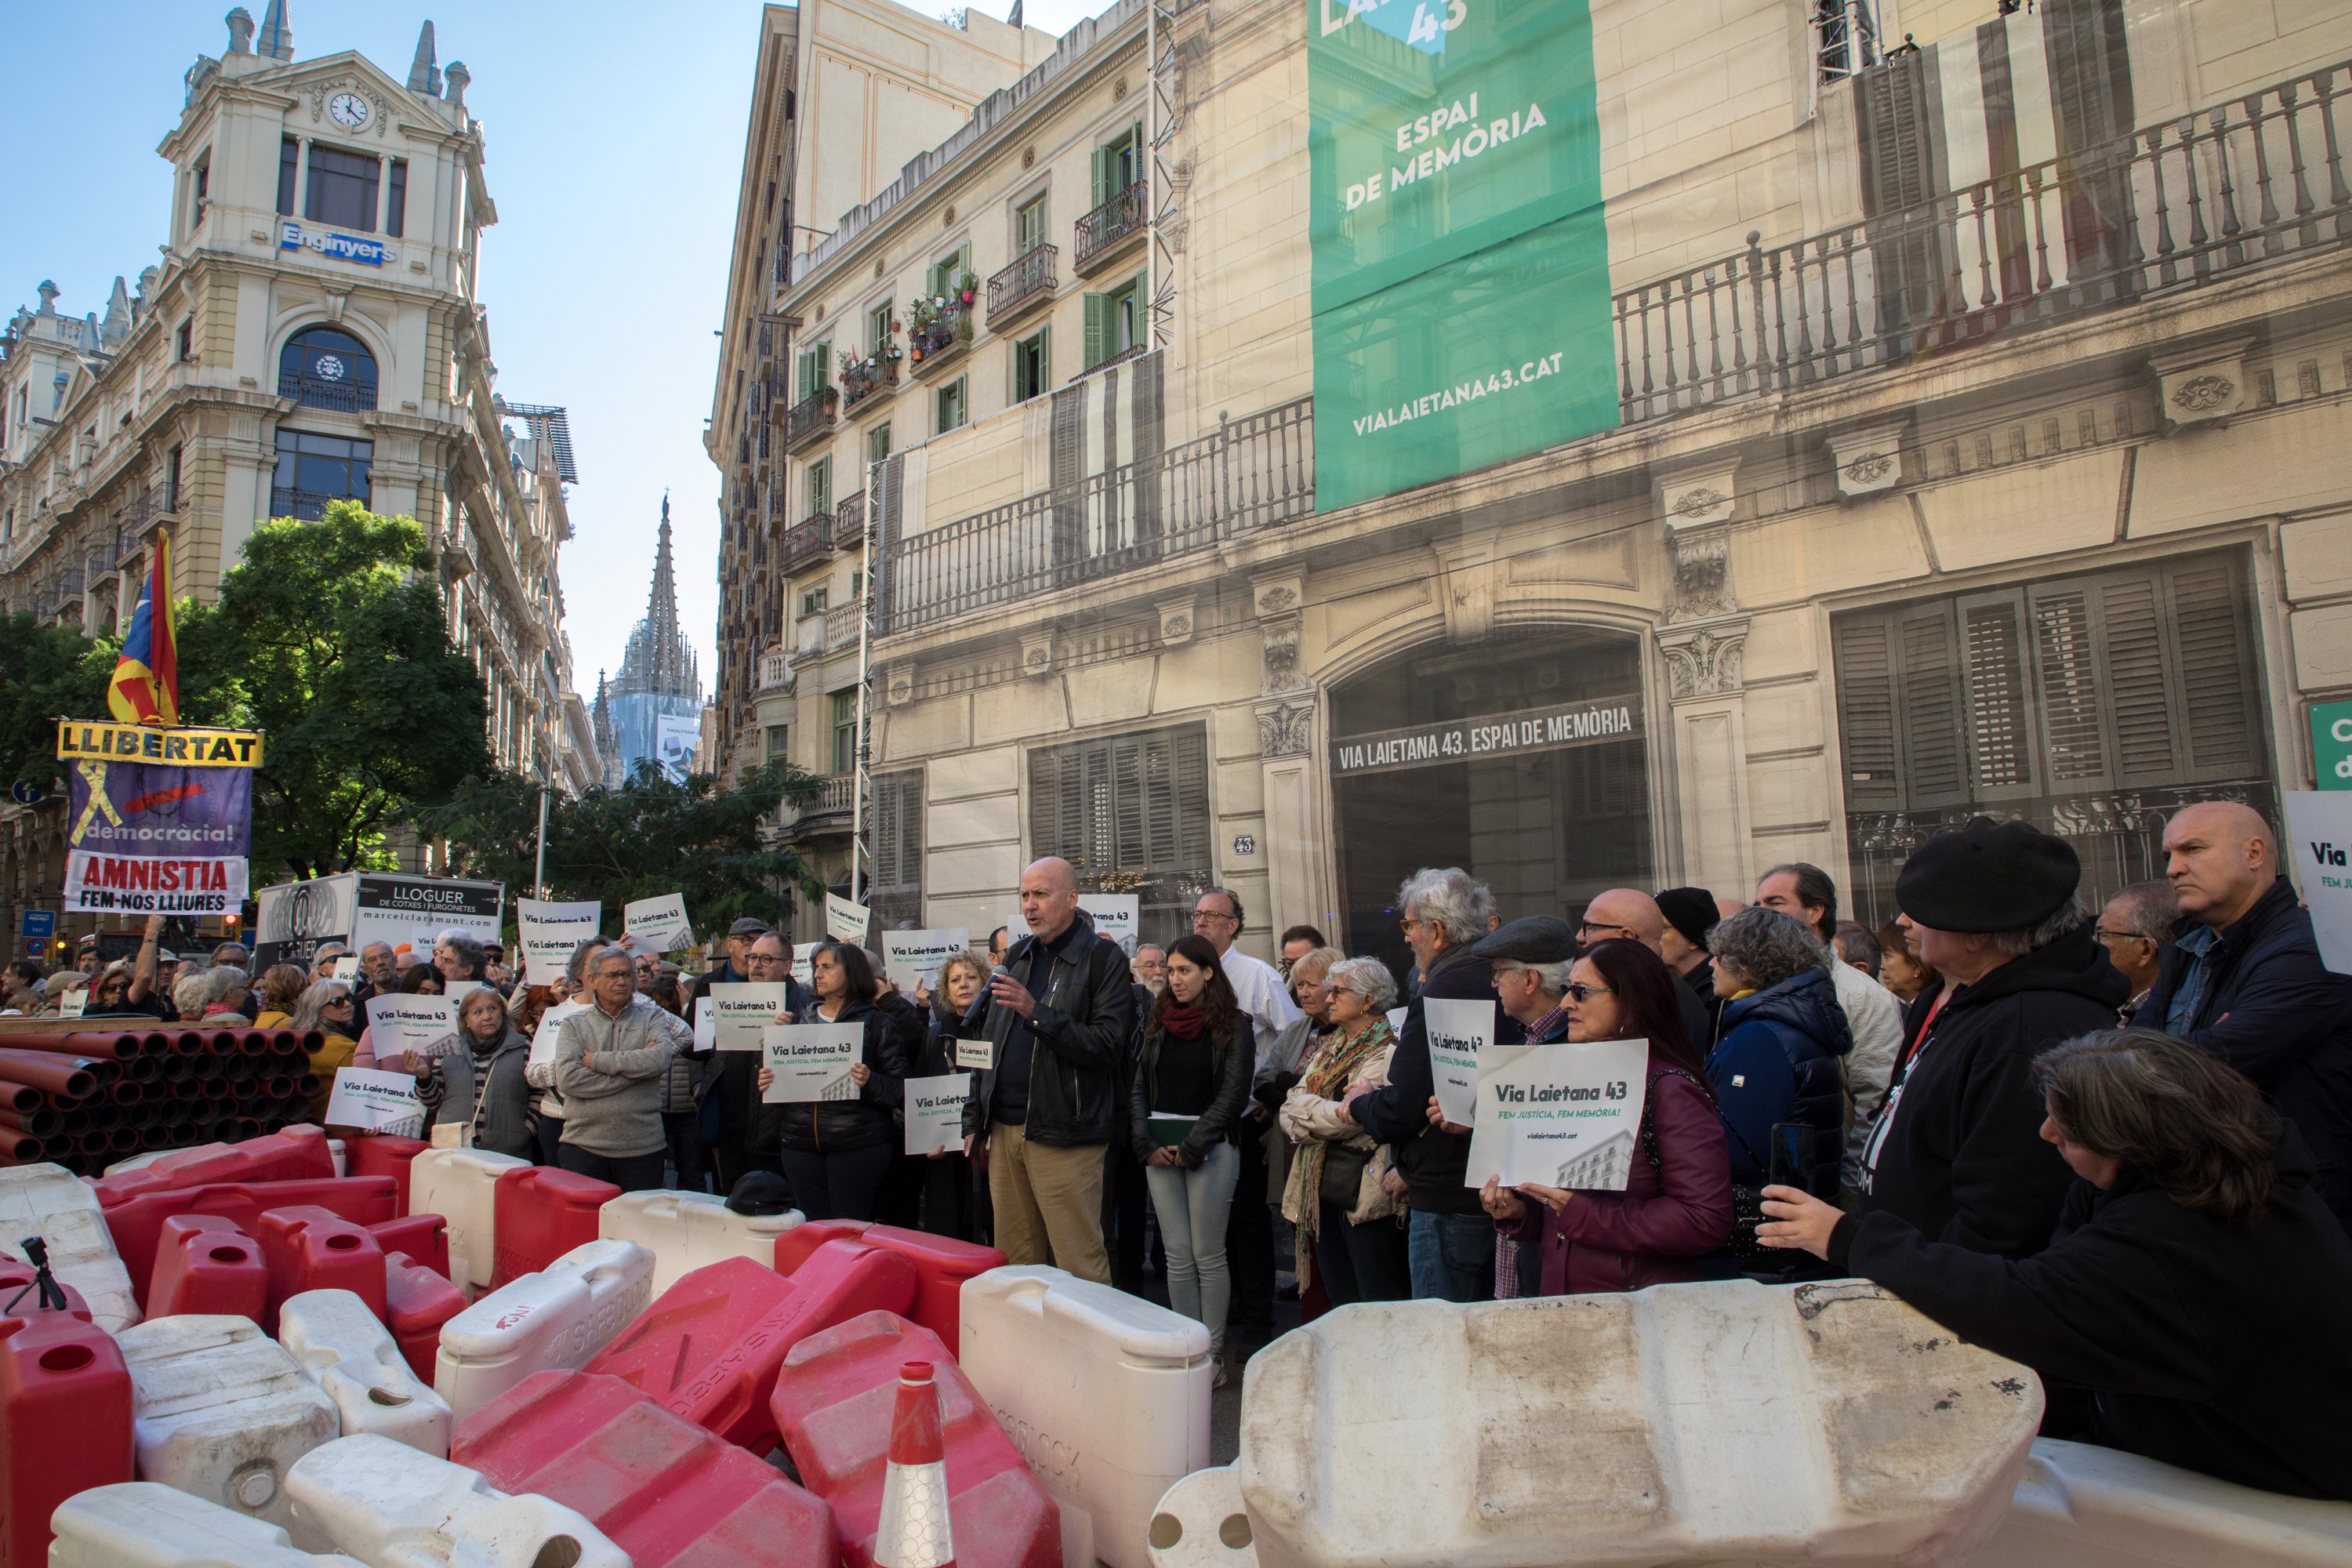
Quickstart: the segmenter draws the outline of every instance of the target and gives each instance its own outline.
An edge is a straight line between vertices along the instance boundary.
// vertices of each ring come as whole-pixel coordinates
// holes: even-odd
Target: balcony
[[[854,409],[877,394],[895,390],[900,382],[899,351],[894,346],[885,350],[880,360],[854,360],[845,363],[841,369],[842,400],[845,408]]]
[[[822,511],[784,531],[779,552],[779,564],[786,574],[827,552],[832,547],[833,514]]]
[[[790,692],[797,683],[788,649],[772,648],[761,655],[758,668],[758,689],[763,695],[775,692]]]
[[[1139,180],[1078,219],[1075,226],[1075,268],[1081,277],[1090,277],[1138,246],[1150,223],[1147,183]]]
[[[855,550],[863,548],[866,519],[866,492],[858,491],[844,499],[836,508],[832,536],[834,549]]]
[[[929,322],[909,326],[909,356],[913,363],[913,374],[919,378],[926,378],[961,358],[969,346],[972,330],[970,308],[961,303],[951,303]]]
[[[855,602],[828,609],[824,614],[824,649],[828,655],[856,647],[863,624],[864,607],[861,602]]]
[[[822,825],[843,828],[855,812],[855,774],[841,773],[824,777],[813,798],[798,805],[787,804],[782,812],[782,824],[785,828]]]
[[[796,454],[835,431],[839,425],[839,394],[836,388],[825,387],[791,406],[785,416],[785,446],[788,452]]]
[[[292,518],[306,521],[316,521],[321,518],[327,506],[337,500],[352,500],[363,507],[368,504],[368,496],[308,490],[287,487],[275,487],[272,491],[271,514],[272,518]]]
[[[341,376],[331,379],[307,371],[282,369],[278,377],[278,395],[309,407],[348,413],[373,411],[377,408],[377,385],[372,374],[364,377]],[[321,361],[334,358],[321,355]]]
[[[992,331],[998,331],[1038,308],[1049,304],[1059,283],[1055,272],[1059,247],[1040,244],[991,278],[987,286],[987,324]]]

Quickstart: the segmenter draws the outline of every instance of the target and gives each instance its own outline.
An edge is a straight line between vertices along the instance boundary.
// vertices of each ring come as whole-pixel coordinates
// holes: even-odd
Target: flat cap
[[[772,929],[766,922],[755,917],[745,916],[736,919],[730,927],[727,934],[730,937],[759,936],[769,934]]]
[[[1898,876],[1895,890],[1897,906],[1917,924],[1944,931],[1978,934],[2032,929],[2063,909],[2080,885],[2081,861],[2069,843],[2021,821],[1997,822],[1980,815],[1959,829],[1935,836],[1912,853]]]
[[[1487,961],[1507,960],[1531,963],[1564,963],[1576,955],[1577,944],[1573,928],[1558,917],[1535,914],[1511,921],[1484,937],[1471,947],[1472,957]]]
[[[744,1174],[730,1192],[723,1205],[730,1211],[750,1215],[772,1215],[783,1214],[792,1208],[793,1195],[790,1185],[782,1176],[771,1172],[752,1171]]]

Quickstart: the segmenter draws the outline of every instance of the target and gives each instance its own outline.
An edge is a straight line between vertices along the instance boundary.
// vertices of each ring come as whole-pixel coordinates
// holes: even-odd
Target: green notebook
[[[1152,1112],[1148,1121],[1149,1131],[1155,1147],[1167,1148],[1181,1144],[1190,1134],[1197,1120],[1196,1116],[1160,1112]]]

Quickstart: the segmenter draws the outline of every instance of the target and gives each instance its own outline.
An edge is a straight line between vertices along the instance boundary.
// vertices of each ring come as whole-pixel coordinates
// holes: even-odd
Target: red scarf
[[[1204,1010],[1196,1005],[1170,1000],[1165,1001],[1160,1015],[1160,1024],[1165,1033],[1176,1038],[1189,1043],[1199,1039],[1206,1026],[1207,1017]]]

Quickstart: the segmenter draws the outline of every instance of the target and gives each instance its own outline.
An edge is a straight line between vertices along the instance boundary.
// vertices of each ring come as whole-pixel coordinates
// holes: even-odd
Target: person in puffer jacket
[[[1725,999],[1718,1038],[1706,1063],[1727,1131],[1732,1180],[1737,1184],[1759,1188],[1772,1178],[1772,1128],[1790,1122],[1811,1130],[1802,1167],[1794,1182],[1814,1196],[1834,1202],[1839,1193],[1843,1146],[1843,1064],[1853,1046],[1847,1019],[1837,1000],[1828,954],[1801,921],[1759,905],[1722,920],[1707,935],[1717,994]]]

